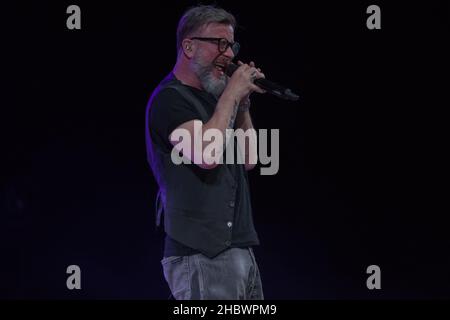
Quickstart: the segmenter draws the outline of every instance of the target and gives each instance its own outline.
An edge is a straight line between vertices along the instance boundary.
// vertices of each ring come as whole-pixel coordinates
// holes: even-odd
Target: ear
[[[184,39],[182,42],[182,49],[184,53],[188,58],[192,58],[193,57],[194,49],[194,44],[192,40],[188,39]]]

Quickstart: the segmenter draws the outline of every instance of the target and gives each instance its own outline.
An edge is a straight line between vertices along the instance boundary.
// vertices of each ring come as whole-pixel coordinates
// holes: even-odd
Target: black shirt
[[[160,91],[153,101],[149,115],[150,135],[154,144],[165,152],[171,152],[173,146],[168,139],[173,130],[185,122],[201,118],[196,109],[173,88],[168,88]],[[235,180],[235,186],[237,194],[234,206],[234,220],[232,224],[232,238],[230,247],[246,247],[260,244],[258,238],[252,233],[253,225],[251,204],[246,171],[243,164],[220,164],[227,166]],[[180,256],[198,253],[198,251],[186,246],[166,235],[164,251],[164,256]],[[209,118],[213,115],[218,100],[212,95],[206,92],[190,86],[185,86],[202,104]],[[174,82],[181,84],[172,73],[163,81],[169,84]]]

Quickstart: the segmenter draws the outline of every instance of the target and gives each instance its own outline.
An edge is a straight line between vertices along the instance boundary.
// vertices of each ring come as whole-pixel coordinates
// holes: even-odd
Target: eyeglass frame
[[[233,43],[229,41],[225,38],[204,37],[203,37],[191,37],[193,38],[189,38],[189,40],[197,40],[211,42],[217,42],[218,50],[221,54],[222,53],[226,52],[229,47],[230,47],[233,52],[234,55],[236,56],[239,51],[240,47],[239,43],[237,42],[233,42]],[[221,45],[220,44],[222,40],[225,40],[227,44],[224,50],[222,51],[220,48]],[[234,47],[236,48],[235,46],[237,46],[237,47],[236,52],[233,48]]]

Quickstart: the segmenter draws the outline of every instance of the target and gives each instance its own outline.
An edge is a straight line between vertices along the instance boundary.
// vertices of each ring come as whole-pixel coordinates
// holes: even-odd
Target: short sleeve
[[[183,98],[177,90],[173,88],[167,88],[161,90],[153,99],[150,106],[149,119],[149,128],[151,137],[155,143],[162,143],[165,147],[172,148],[169,140],[169,136],[177,127],[186,122],[196,119],[202,119],[196,110],[187,100]]]

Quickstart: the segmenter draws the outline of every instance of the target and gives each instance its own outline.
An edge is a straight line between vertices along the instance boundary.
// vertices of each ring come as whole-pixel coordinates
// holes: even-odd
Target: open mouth
[[[222,76],[225,72],[228,64],[229,63],[228,60],[222,59],[215,59],[214,64],[214,66],[220,73]]]
[[[226,66],[226,65],[218,63],[216,63],[214,64],[216,71],[217,69],[221,77],[222,76],[225,74]]]
[[[220,71],[224,72],[226,67],[224,65],[220,64],[215,64],[215,68]]]

